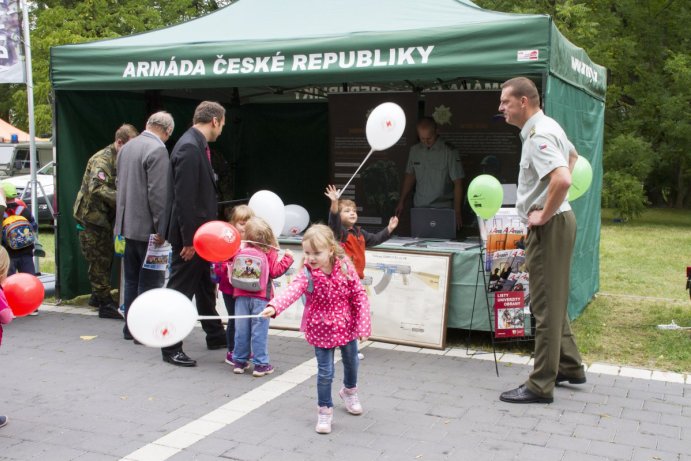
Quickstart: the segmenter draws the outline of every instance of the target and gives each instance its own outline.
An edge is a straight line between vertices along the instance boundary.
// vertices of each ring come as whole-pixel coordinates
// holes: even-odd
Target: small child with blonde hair
[[[233,263],[228,265],[228,278],[232,284],[236,315],[258,315],[263,312],[272,294],[272,280],[284,274],[293,263],[293,253],[287,249],[282,258],[279,258],[278,243],[272,229],[266,221],[259,217],[251,217],[245,224],[243,246],[233,259]],[[234,373],[241,374],[248,368],[250,359],[254,365],[253,376],[260,377],[273,373],[274,367],[269,363],[268,344],[269,320],[261,317],[255,318],[239,318],[235,320],[235,332],[233,358]]]
[[[0,287],[0,345],[2,342],[2,336],[3,330],[2,325],[11,323],[13,319],[13,314],[8,303],[1,286]],[[7,277],[10,265],[10,258],[8,253],[4,247],[0,247],[0,285],[4,282]],[[8,420],[6,416],[0,414],[0,428],[6,425]]]
[[[346,409],[350,414],[360,415],[363,411],[357,392],[358,354],[358,339],[365,340],[371,333],[369,301],[356,270],[329,227],[322,224],[314,224],[306,231],[302,240],[305,270],[301,270],[282,294],[271,300],[262,314],[266,318],[280,314],[304,294],[306,299],[303,322],[306,341],[314,347],[318,367],[317,382],[318,404],[318,418],[315,430],[319,433],[330,433],[333,417],[333,405],[331,388],[334,377],[334,354],[336,347],[340,348],[344,371],[344,380],[339,395],[344,401]]]
[[[324,193],[331,201],[328,223],[336,238],[343,247],[347,256],[351,259],[361,280],[365,278],[364,271],[366,264],[366,248],[378,245],[389,239],[398,225],[399,221],[395,215],[390,218],[387,226],[377,233],[371,233],[356,225],[358,219],[357,206],[353,200],[345,199],[339,199],[339,190],[333,185],[328,185]],[[364,355],[358,351],[358,356],[360,360],[364,359]]]
[[[227,275],[229,261],[218,263],[214,263],[213,267],[224,302],[227,311],[230,316],[235,315],[235,304],[233,294],[233,288]],[[247,221],[255,215],[252,209],[247,205],[243,205],[234,206],[230,214],[229,223],[237,229],[242,239],[244,239],[245,228]],[[235,330],[235,319],[228,319],[226,330],[227,350],[225,361],[228,365],[233,365],[233,358]]]

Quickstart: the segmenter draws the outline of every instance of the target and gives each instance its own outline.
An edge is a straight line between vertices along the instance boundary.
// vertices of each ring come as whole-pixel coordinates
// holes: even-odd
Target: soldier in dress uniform
[[[114,251],[113,242],[113,229],[116,206],[116,157],[123,145],[139,134],[136,128],[129,124],[124,124],[115,132],[115,142],[94,154],[88,161],[80,188],[73,209],[74,217],[78,223],[77,227],[80,231],[79,236],[82,252],[89,265],[88,274],[92,292],[89,304],[99,308],[99,318],[123,319],[118,310],[118,306],[111,296],[110,277]]]

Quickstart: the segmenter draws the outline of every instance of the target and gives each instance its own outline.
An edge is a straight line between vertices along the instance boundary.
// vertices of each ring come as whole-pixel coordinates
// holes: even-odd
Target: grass
[[[571,323],[585,363],[603,362],[670,371],[691,373],[691,331],[657,330],[658,324],[669,324],[673,319],[679,326],[691,326],[691,302],[685,287],[685,267],[691,264],[691,213],[685,210],[649,209],[639,219],[626,223],[614,223],[612,210],[603,210],[600,249],[600,291],[578,319]],[[55,273],[55,244],[51,228],[42,228],[40,238],[47,256],[41,260],[41,272]],[[498,344],[499,350],[529,354],[533,343],[523,342],[515,344]],[[488,334],[473,332],[470,347],[487,350],[490,344]],[[465,345],[467,332],[450,328],[447,339],[449,345]],[[68,302],[72,304],[86,305],[87,295]]]
[[[646,211],[640,218],[628,223],[614,223],[612,210],[603,210],[600,251],[600,292],[587,307],[582,316],[571,323],[585,362],[605,362],[678,372],[691,372],[691,331],[657,330],[658,324],[669,324],[673,319],[679,326],[691,326],[691,302],[685,287],[686,276],[685,269],[691,262],[691,213],[685,210],[652,209]]]
[[[43,273],[50,273],[55,274],[56,267],[55,260],[55,235],[52,226],[41,226],[39,229],[39,240],[46,253],[46,258],[39,258],[39,270]]]
[[[669,324],[673,319],[679,326],[691,326],[691,302],[685,287],[686,276],[685,269],[691,262],[691,213],[685,210],[649,209],[640,218],[628,223],[615,223],[612,210],[603,210],[600,249],[600,291],[577,320],[572,321],[572,327],[585,363],[602,362],[669,371],[691,373],[691,330],[659,330],[656,325]],[[512,345],[497,344],[498,351],[530,352],[533,344],[524,342]],[[488,350],[490,346],[489,335],[473,334],[470,347]],[[466,333],[456,329],[448,334],[449,343],[458,345],[464,342]]]

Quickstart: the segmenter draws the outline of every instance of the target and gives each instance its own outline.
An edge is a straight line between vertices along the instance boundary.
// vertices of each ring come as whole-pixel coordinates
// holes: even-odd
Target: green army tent
[[[599,287],[600,194],[606,69],[593,63],[583,50],[573,45],[559,32],[549,16],[508,14],[484,10],[467,0],[321,0],[239,0],[220,10],[188,22],[148,33],[97,42],[59,46],[51,49],[51,79],[54,86],[58,169],[58,295],[66,299],[89,291],[71,209],[88,156],[108,143],[119,123],[130,122],[141,128],[150,112],[163,108],[175,115],[179,137],[199,99],[219,100],[229,109],[228,126],[218,144],[234,153],[252,149],[252,160],[234,160],[236,190],[274,189],[288,203],[307,203],[323,209],[323,186],[328,180],[328,114],[324,103],[276,104],[287,95],[294,100],[315,88],[335,87],[340,91],[373,87],[421,92],[432,87],[453,88],[455,84],[479,81],[497,83],[517,75],[531,76],[542,88],[546,113],[560,122],[577,148],[595,167],[593,191],[574,205],[578,218],[578,237],[572,273],[571,318],[579,314]],[[261,146],[268,131],[282,140],[280,145]],[[241,120],[254,120],[253,130]]]

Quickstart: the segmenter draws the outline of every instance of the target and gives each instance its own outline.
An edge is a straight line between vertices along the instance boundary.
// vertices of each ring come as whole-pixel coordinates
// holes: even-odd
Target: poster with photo
[[[525,336],[525,317],[523,292],[503,292],[495,293],[494,309],[495,315],[495,338],[520,337]]]

